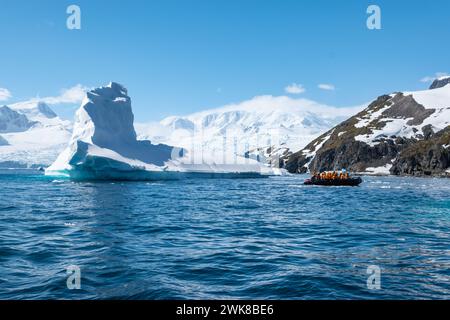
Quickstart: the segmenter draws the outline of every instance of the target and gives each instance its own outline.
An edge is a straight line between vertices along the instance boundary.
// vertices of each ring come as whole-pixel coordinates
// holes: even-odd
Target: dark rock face
[[[390,170],[391,173],[397,175],[440,175],[445,173],[446,169],[450,167],[450,126],[445,129],[440,131],[436,134],[429,137],[423,141],[419,141],[407,147],[401,152]]]
[[[434,81],[430,87],[430,89],[435,89],[443,87],[449,84],[450,84],[450,77],[446,77],[448,78],[438,79],[434,80]]]
[[[450,127],[435,133],[431,125],[421,126],[424,120],[434,113],[436,109],[428,109],[416,102],[411,95],[404,96],[401,92],[392,96],[386,95],[379,97],[364,110],[358,114],[343,122],[331,130],[314,140],[302,150],[289,156],[284,166],[290,173],[300,173],[340,169],[345,168],[351,171],[362,172],[371,167],[379,167],[387,165],[392,165],[389,173],[397,175],[443,175],[450,164],[449,157],[450,147],[444,147],[449,145]],[[413,127],[413,137],[409,138],[383,135],[381,130],[393,119],[409,119],[405,124]],[[375,130],[381,133],[369,144],[355,137],[373,136]],[[364,125],[358,125],[362,119],[368,122]],[[373,119],[372,116],[381,112],[380,116]]]
[[[392,159],[398,153],[399,149],[391,140],[386,140],[372,147],[360,141],[353,141],[346,144],[341,144],[336,148],[327,150],[318,154],[311,163],[310,167],[313,171],[334,170],[342,168],[347,168],[353,171],[362,171],[369,167],[376,167],[381,166]]]
[[[383,115],[392,118],[414,118],[406,123],[409,125],[418,125],[422,123],[428,117],[435,112],[435,109],[427,109],[421,105],[416,102],[411,95],[405,97],[402,93],[398,93],[391,99],[393,103],[392,107],[391,107],[383,113]]]

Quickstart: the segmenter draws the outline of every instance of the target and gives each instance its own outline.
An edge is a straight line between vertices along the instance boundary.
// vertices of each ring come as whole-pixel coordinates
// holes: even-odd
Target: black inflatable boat
[[[355,178],[341,179],[318,179],[313,177],[313,178],[305,180],[304,184],[307,185],[311,185],[332,186],[357,186],[362,183],[362,179],[359,177]]]

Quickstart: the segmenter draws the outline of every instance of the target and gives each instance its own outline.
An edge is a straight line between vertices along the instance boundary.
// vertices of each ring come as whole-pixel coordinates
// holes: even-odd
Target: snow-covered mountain
[[[364,110],[341,124],[333,128],[310,143],[302,150],[291,156],[287,162],[286,167],[291,172],[319,171],[346,168],[354,171],[371,173],[426,175],[440,175],[445,173],[450,164],[450,154],[449,150],[450,140],[450,77],[435,80],[429,90],[410,92],[396,92],[392,94],[380,96]]]
[[[52,163],[57,156],[64,148],[71,135],[72,127],[70,121],[60,119],[48,105],[42,102],[33,100],[25,102],[18,103],[0,108],[0,129],[3,139],[7,143],[0,143],[0,167],[27,167],[46,166]]]
[[[8,141],[4,138],[1,136],[0,137],[0,146],[8,145]]]
[[[0,107],[0,133],[15,132],[20,132],[28,130],[29,128],[33,126],[34,122],[29,121],[29,119],[25,115],[18,112],[12,109],[7,106],[2,106],[4,107]]]
[[[162,120],[159,124],[145,125],[141,124],[137,126],[140,138],[176,146],[202,154],[221,153],[244,155],[267,162],[275,154],[282,156],[301,149],[313,139],[356,112],[360,111],[364,107],[346,108],[336,108],[324,105],[305,99],[294,99],[284,96],[279,97],[269,96],[259,96],[241,103],[228,105],[224,107],[200,112],[185,116],[173,116]]]
[[[45,103],[35,99],[29,101],[16,103],[11,105],[10,104],[10,108],[24,115],[29,119],[33,121],[47,122],[51,119],[57,118],[56,113]]]

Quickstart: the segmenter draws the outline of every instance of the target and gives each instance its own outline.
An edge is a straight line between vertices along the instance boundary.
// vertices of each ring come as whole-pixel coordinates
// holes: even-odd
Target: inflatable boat
[[[305,180],[304,183],[306,185],[312,185],[331,186],[357,186],[362,183],[362,179],[360,177],[343,179],[318,179],[313,177],[313,178]]]

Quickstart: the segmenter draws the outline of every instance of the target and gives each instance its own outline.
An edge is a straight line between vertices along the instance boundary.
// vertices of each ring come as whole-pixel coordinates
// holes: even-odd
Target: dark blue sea
[[[46,177],[35,171],[2,171],[0,175],[0,299],[344,299],[450,299],[450,179],[379,177],[365,177],[361,187],[314,187],[301,185],[305,176],[279,177],[264,179],[200,179],[160,182],[123,182],[83,183]],[[69,266],[79,267],[80,289],[69,290],[67,284]],[[368,289],[368,266],[379,266],[379,289]]]

